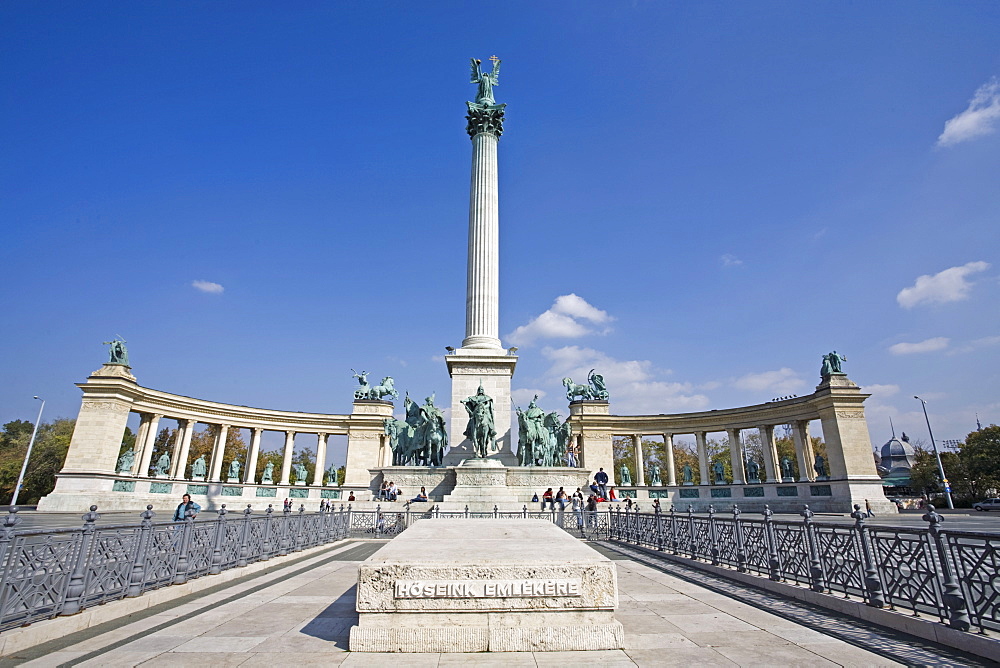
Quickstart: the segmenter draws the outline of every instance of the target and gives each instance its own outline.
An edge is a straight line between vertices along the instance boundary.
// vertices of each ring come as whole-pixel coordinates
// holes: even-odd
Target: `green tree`
[[[1000,488],[1000,426],[992,425],[981,430],[974,431],[968,434],[964,443],[960,445],[959,458],[962,462],[968,479],[970,495],[978,497],[985,494],[987,490],[992,490]],[[946,468],[950,479],[953,475],[950,469]]]
[[[56,475],[63,466],[75,424],[72,419],[57,419],[49,423],[40,423],[18,500],[20,504],[35,505],[41,497],[51,492],[54,487]],[[10,500],[22,466],[33,426],[30,422],[19,421],[5,424],[0,435],[0,498]]]

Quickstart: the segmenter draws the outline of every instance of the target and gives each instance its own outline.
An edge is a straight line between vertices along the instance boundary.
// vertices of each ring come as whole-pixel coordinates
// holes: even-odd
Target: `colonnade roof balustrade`
[[[741,407],[687,413],[642,415],[600,415],[572,416],[570,420],[584,423],[586,429],[598,429],[624,435],[634,434],[651,436],[666,434],[691,434],[701,432],[724,432],[729,429],[747,429],[821,419],[820,410],[829,406],[830,390],[822,385],[815,393],[806,396]],[[855,391],[847,395],[838,393],[837,404],[841,406],[848,401],[861,409],[869,394]]]

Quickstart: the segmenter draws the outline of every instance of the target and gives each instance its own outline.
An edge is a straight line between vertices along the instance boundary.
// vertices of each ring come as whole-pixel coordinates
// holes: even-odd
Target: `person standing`
[[[870,518],[874,517],[874,514],[869,500],[865,498],[865,505],[867,517]]]
[[[591,494],[586,503],[586,517],[587,525],[592,527],[596,526],[597,512],[598,508],[597,501],[597,497]]]
[[[595,481],[599,488],[601,498],[608,499],[607,489],[607,485],[609,481],[609,475],[601,467],[595,477]]]
[[[200,505],[192,501],[190,494],[184,494],[182,497],[182,501],[177,507],[173,516],[173,521],[178,522],[185,520],[189,511],[193,520],[201,510]]]

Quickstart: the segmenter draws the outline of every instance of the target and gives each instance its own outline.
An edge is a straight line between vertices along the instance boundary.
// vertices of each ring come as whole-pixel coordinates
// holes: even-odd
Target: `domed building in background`
[[[910,487],[910,472],[915,462],[915,449],[910,443],[907,435],[903,431],[901,438],[897,439],[894,434],[892,438],[882,446],[877,469],[883,480],[883,485],[887,494],[896,493],[902,493]]]

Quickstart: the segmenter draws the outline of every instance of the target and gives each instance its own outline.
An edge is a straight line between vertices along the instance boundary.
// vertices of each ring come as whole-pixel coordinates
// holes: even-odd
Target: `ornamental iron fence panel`
[[[807,587],[817,592],[861,598],[867,605],[930,615],[958,630],[1000,631],[1000,536],[964,531],[946,531],[941,527],[942,518],[931,505],[923,518],[929,526],[921,529],[865,525],[866,514],[855,504],[853,525],[822,523],[805,505],[801,521],[777,520],[766,505],[762,519],[744,519],[735,504],[731,517],[717,515],[711,506],[707,515],[695,515],[690,505],[686,513],[664,512],[642,513],[625,509],[610,510],[607,536],[612,540],[633,543],[685,557]]]
[[[323,510],[318,513],[286,512],[274,516],[270,506],[263,516],[254,516],[250,507],[238,515],[221,508],[216,519],[196,522],[190,515],[182,522],[155,522],[151,505],[140,516],[140,525],[98,526],[99,514],[95,505],[81,517],[85,522],[81,528],[17,531],[22,521],[14,507],[0,523],[0,631],[55,616],[73,614],[87,607],[138,595],[143,592],[280,555],[283,544],[302,549],[348,538],[350,510]]]

